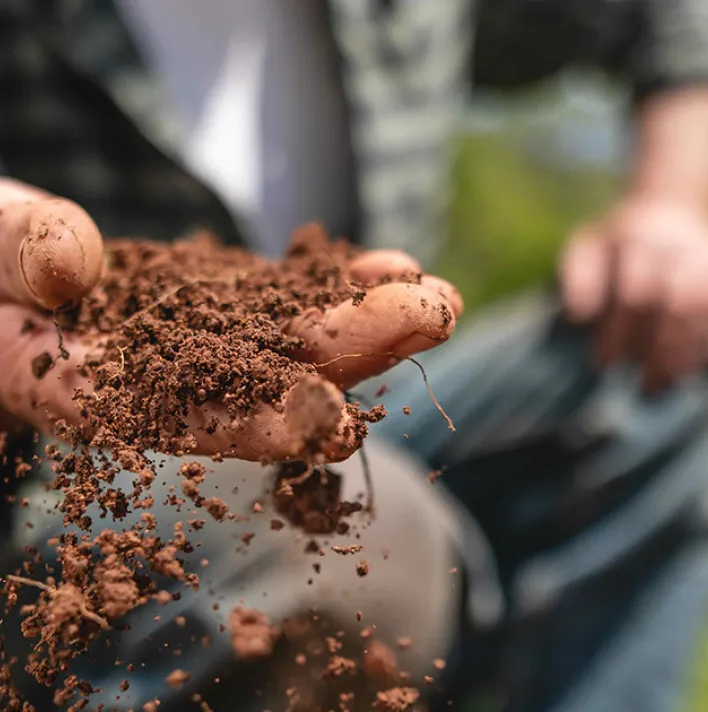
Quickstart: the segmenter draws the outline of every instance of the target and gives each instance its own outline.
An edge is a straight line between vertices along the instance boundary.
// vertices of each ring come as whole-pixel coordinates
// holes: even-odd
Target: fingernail
[[[396,357],[401,358],[405,357],[428,350],[444,342],[446,339],[434,339],[419,333],[414,333],[405,338],[394,347],[393,352]]]

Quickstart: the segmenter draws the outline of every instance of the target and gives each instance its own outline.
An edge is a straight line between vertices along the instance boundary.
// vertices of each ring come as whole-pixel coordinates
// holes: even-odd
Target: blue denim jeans
[[[625,365],[600,374],[593,366],[590,331],[564,323],[553,297],[535,294],[492,308],[459,331],[448,344],[420,357],[436,397],[456,426],[454,433],[433,403],[415,364],[405,362],[381,379],[392,391],[383,398],[390,415],[376,428],[376,436],[406,443],[434,468],[447,467],[438,481],[451,490],[480,525],[495,556],[497,579],[507,610],[491,635],[468,635],[459,669],[462,686],[454,693],[464,709],[475,710],[467,695],[478,685],[488,694],[484,712],[681,712],[696,709],[701,659],[707,659],[703,625],[708,603],[708,379],[697,376],[658,396],[643,393],[636,368]]]

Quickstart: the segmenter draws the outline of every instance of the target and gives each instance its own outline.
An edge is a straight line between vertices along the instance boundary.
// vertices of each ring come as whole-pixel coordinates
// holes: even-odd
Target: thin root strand
[[[402,357],[398,357],[392,352],[385,352],[383,353],[361,353],[343,354],[333,358],[326,362],[313,364],[318,368],[326,367],[340,360],[347,358],[377,357],[390,356],[399,359],[399,361],[409,361],[416,365],[421,372],[429,397],[436,408],[441,414],[447,422],[448,428],[454,432],[456,429],[453,422],[442,407],[435,396],[424,368],[417,360],[410,356]]]
[[[14,575],[6,575],[5,580],[12,583],[33,587],[41,590],[53,597],[57,594],[57,589],[42,582],[30,579],[25,577]],[[84,601],[79,604],[79,611],[84,618],[92,621],[98,625],[102,630],[107,630],[111,627],[105,619],[94,612],[88,609]]]
[[[63,330],[57,318],[58,310],[54,310],[53,315],[53,321],[55,328],[57,332],[58,340],[58,346],[60,357],[64,360],[69,360],[70,354],[65,346]]]
[[[427,374],[423,366],[418,361],[411,357],[404,357],[404,359],[415,364],[421,372],[424,382],[430,398],[436,408],[446,420],[449,429],[454,432],[456,429],[451,419],[439,403],[433,392],[428,380]]]

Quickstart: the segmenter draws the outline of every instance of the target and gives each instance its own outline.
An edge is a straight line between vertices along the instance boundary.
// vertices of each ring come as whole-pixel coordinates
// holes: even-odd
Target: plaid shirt
[[[473,81],[496,86],[515,86],[544,77],[571,63],[592,63],[625,73],[640,96],[661,88],[708,78],[708,9],[704,0],[476,0],[328,0],[330,25],[342,57],[342,77],[351,110],[351,138],[357,158],[361,225],[357,235],[365,244],[401,247],[427,261],[433,256],[446,207],[449,139]],[[244,235],[215,194],[186,171],[180,161],[177,132],[164,93],[139,56],[111,0],[4,0],[0,5],[0,158],[8,174],[79,201],[92,213],[106,234],[169,238],[197,223],[212,228],[229,241],[240,242]]]

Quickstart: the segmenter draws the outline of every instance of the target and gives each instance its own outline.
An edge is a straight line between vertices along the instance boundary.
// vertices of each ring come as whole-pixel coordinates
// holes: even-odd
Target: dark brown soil
[[[106,274],[90,295],[73,312],[61,315],[60,329],[93,345],[82,370],[92,381],[93,393],[76,390],[79,423],[56,422],[57,433],[74,448],[66,453],[51,445],[45,453],[57,473],[53,488],[61,492],[64,524],[78,526],[82,534],[66,534],[53,541],[60,565],[51,578],[32,580],[21,575],[7,578],[4,587],[8,609],[15,604],[20,586],[33,586],[39,590],[35,603],[22,609],[24,635],[35,643],[30,661],[10,661],[2,657],[0,697],[6,710],[32,710],[12,690],[12,664],[24,665],[40,684],[56,688],[55,704],[82,710],[93,690],[69,672],[69,660],[85,653],[100,635],[128,612],[154,598],[166,603],[171,595],[157,590],[147,574],[150,570],[196,588],[199,584],[197,574],[185,573],[180,556],[191,547],[185,532],[201,528],[197,519],[176,527],[170,540],[156,538],[150,488],[157,472],[144,453],[154,451],[182,456],[196,448],[191,411],[207,404],[218,407],[230,421],[241,421],[264,404],[283,412],[285,393],[296,387],[288,406],[289,432],[304,462],[282,465],[274,496],[281,516],[311,534],[345,533],[350,528],[344,518],[363,508],[361,503],[340,502],[340,477],[322,467],[319,449],[338,430],[342,410],[312,364],[298,360],[304,344],[284,328],[289,319],[308,310],[323,310],[348,300],[358,303],[365,298],[365,289],[352,281],[347,267],[354,253],[346,243],[331,243],[317,225],[297,231],[285,260],[277,263],[222,245],[205,235],[167,245],[145,242],[109,242]],[[230,633],[236,657],[250,659],[269,655],[282,631],[256,610],[235,609],[230,617]],[[221,499],[201,497],[198,487],[208,475],[200,464],[187,462],[181,467],[182,495],[218,521],[232,516]],[[368,424],[384,416],[382,409],[363,412],[356,404],[347,406],[354,438],[363,441]],[[377,707],[401,711],[415,702],[414,691],[402,687],[379,695]],[[91,536],[87,508],[95,503],[118,525]],[[112,487],[120,468],[136,473],[132,492]],[[49,354],[39,354],[32,363],[35,376],[42,379],[53,365]],[[358,667],[356,663],[339,657],[330,672],[339,677]],[[141,522],[125,531],[119,522],[136,509],[143,509]],[[186,673],[176,669],[166,682],[178,688],[187,680]],[[201,424],[207,433],[221,425],[215,419]],[[356,565],[359,575],[369,573],[364,561]],[[269,526],[279,530],[284,524],[275,518]],[[171,502],[178,506],[185,500],[176,494]]]
[[[311,225],[294,234],[288,256],[277,264],[237,249],[224,247],[206,235],[171,245],[128,242],[109,245],[109,274],[63,325],[100,344],[96,357],[87,361],[87,371],[95,378],[94,391],[104,397],[79,394],[77,399],[83,410],[82,432],[72,429],[67,435],[93,439],[93,445],[121,449],[123,466],[138,466],[146,449],[179,454],[195,448],[187,416],[192,406],[222,405],[231,419],[238,422],[263,403],[282,408],[284,394],[298,382],[298,398],[293,401],[292,435],[311,447],[336,428],[339,413],[333,412],[331,401],[323,397],[323,381],[304,378],[316,372],[315,366],[296,358],[304,343],[283,328],[289,319],[311,309],[322,310],[347,300],[360,301],[366,292],[352,282],[346,266],[353,254],[346,243],[330,243],[320,228]],[[218,423],[205,423],[207,431]]]
[[[341,500],[341,476],[328,469],[319,469],[303,479],[303,475],[307,475],[308,467],[302,463],[289,463],[281,465],[275,484],[275,503],[279,512],[293,524],[311,534],[346,534],[351,527],[345,518],[361,510],[365,507],[359,502],[347,502]]]

